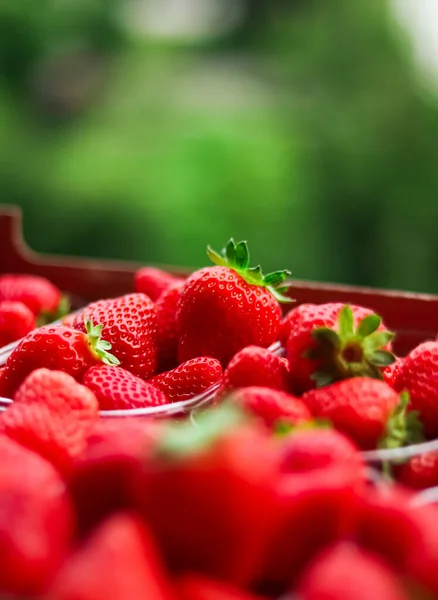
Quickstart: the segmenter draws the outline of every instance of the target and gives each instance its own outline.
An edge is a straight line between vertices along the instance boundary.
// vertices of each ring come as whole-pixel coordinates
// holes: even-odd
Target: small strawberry
[[[306,393],[303,398],[305,403],[314,417],[329,420],[335,428],[348,435],[364,450],[375,448],[379,443],[389,447],[396,447],[408,442],[420,441],[421,437],[414,414],[410,413],[409,419],[405,413],[410,398],[401,398],[389,385],[382,381],[365,377],[357,377],[335,383]]]
[[[4,300],[0,302],[0,348],[24,337],[37,326],[34,315],[26,305],[20,302]]]
[[[414,456],[405,463],[395,469],[398,481],[402,484],[408,487],[419,490],[438,486],[438,453],[433,451]]]
[[[379,558],[364,551],[351,543],[342,542],[329,548],[317,557],[306,570],[295,591],[301,600],[408,600],[410,596],[405,591],[397,574]]]
[[[223,383],[221,387],[222,392],[233,389],[251,386],[265,387],[274,389],[287,391],[289,380],[288,365],[285,359],[277,356],[267,349],[254,346],[248,346],[240,351],[232,358],[224,372]]]
[[[61,292],[48,280],[42,277],[32,275],[12,274],[0,275],[0,301],[8,300],[21,302],[27,306],[35,316],[39,316],[42,312],[52,313],[56,312],[61,301]]]
[[[90,390],[76,382],[72,377],[63,372],[38,369],[31,374],[20,387],[14,397],[14,401],[0,417],[0,431],[21,444],[40,454],[63,471],[71,464],[72,458],[80,453],[85,445],[85,437],[92,423],[98,417],[98,406],[96,398]]]
[[[32,331],[23,339],[13,351],[7,360],[0,386],[1,395],[11,398],[24,380],[35,369],[44,368],[66,372],[77,380],[81,379],[84,372],[91,366],[100,362],[107,364],[118,364],[116,357],[109,353],[111,346],[108,342],[101,339],[102,325],[94,326],[89,320],[86,325],[86,334],[63,326],[48,325]]]
[[[400,368],[396,383],[396,390],[407,390],[410,396],[412,409],[417,411],[422,422],[427,436],[433,438],[438,437],[438,411],[437,407],[438,387],[438,342],[429,341],[421,344],[408,355]]]
[[[171,402],[183,401],[188,400],[200,394],[208,389],[221,380],[222,376],[222,367],[218,360],[208,357],[198,357],[181,364],[173,370],[159,374],[149,380],[149,383],[161,390]]]
[[[231,394],[232,401],[252,414],[262,419],[268,427],[273,427],[277,424],[281,423],[287,425],[295,425],[311,420],[311,414],[302,400],[282,391],[261,387],[248,387],[246,388],[240,388]]]
[[[178,358],[181,363],[197,356],[209,356],[218,359],[224,367],[238,351],[247,346],[252,345],[267,347],[275,341],[280,324],[281,312],[279,301],[291,301],[282,295],[279,286],[285,281],[288,271],[280,271],[263,276],[260,267],[249,268],[249,252],[245,242],[234,243],[231,239],[220,255],[208,247],[207,254],[217,266],[204,268],[192,274],[186,281],[179,300],[177,317],[179,336]]]
[[[255,596],[243,590],[237,588],[221,581],[216,581],[200,575],[184,575],[177,580],[176,587],[177,595],[179,600],[262,600],[260,596]]]
[[[385,382],[389,385],[395,389],[397,389],[397,381],[400,371],[405,359],[403,358],[396,358],[396,361],[392,364],[383,369],[382,373]]]
[[[183,286],[183,282],[179,281],[165,290],[157,301],[155,305],[157,320],[158,337],[157,341],[158,351],[158,371],[160,372],[172,369],[177,365],[177,354],[178,342],[177,323],[176,312],[181,290]]]
[[[48,600],[176,600],[168,581],[153,541],[145,526],[134,517],[121,513],[114,516],[100,526],[77,552],[71,556],[60,570],[47,596]]]
[[[138,408],[158,406],[168,403],[168,400],[161,390],[137,377],[128,371],[120,367],[104,365],[97,365],[87,370],[83,378],[82,383],[88,388],[93,391],[98,401],[101,410],[114,410]]]
[[[76,317],[75,326],[79,331],[85,331],[85,321],[91,320],[103,325],[102,333],[111,345],[112,350],[119,360],[122,367],[141,378],[146,379],[152,376],[156,370],[157,358],[157,325],[155,307],[151,300],[144,294],[136,293],[109,300],[103,300],[90,304]]]
[[[135,292],[147,295],[155,303],[167,289],[174,284],[183,280],[160,269],[152,267],[143,267],[138,270],[135,275]]]
[[[73,510],[64,484],[53,466],[36,454],[17,444],[5,436],[0,435],[0,455],[1,459],[0,478],[0,554],[1,558],[0,577],[0,592],[2,596],[33,597],[43,592],[65,558],[73,535],[74,523]]]
[[[379,317],[363,307],[334,304],[329,304],[306,308],[292,329],[287,342],[287,356],[291,377],[301,393],[318,386],[323,386],[338,380],[356,376],[366,376],[383,379],[381,369],[394,361],[393,355],[389,352],[394,334],[387,331]]]

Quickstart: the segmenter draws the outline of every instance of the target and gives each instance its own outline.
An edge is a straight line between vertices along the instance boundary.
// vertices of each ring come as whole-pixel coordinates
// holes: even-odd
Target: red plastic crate
[[[49,278],[54,284],[75,297],[87,302],[101,298],[118,296],[133,290],[133,275],[139,265],[134,263],[95,259],[85,259],[38,254],[29,248],[23,237],[21,210],[15,206],[3,205],[0,208],[0,273],[12,272],[37,274]],[[388,327],[397,332],[396,352],[400,355],[404,355],[417,344],[427,339],[434,339],[438,332],[438,295],[420,294],[338,285],[314,283],[294,280],[292,294],[298,303],[323,303],[333,301],[360,304],[371,308],[383,317]],[[189,273],[191,269],[187,269],[158,265],[171,273],[183,275]]]

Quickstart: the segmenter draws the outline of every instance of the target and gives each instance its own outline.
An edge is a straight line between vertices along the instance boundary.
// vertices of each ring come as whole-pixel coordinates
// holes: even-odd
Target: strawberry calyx
[[[218,253],[209,246],[207,248],[207,254],[214,264],[232,269],[238,273],[247,283],[267,288],[280,303],[289,303],[294,301],[286,295],[289,290],[289,285],[282,285],[291,273],[287,270],[282,270],[263,275],[260,265],[251,268],[249,267],[250,257],[247,241],[241,241],[237,243],[231,238],[223,249]]]
[[[110,342],[103,340],[101,336],[103,325],[101,324],[94,326],[92,320],[85,320],[85,327],[91,352],[103,363],[110,366],[116,366],[120,365],[120,361],[114,355],[109,352],[112,346]]]
[[[394,337],[394,333],[386,330],[378,331],[382,321],[378,315],[371,314],[363,318],[355,328],[354,323],[354,316],[350,305],[345,305],[338,314],[338,331],[325,327],[315,328],[311,334],[316,346],[305,353],[305,357],[317,361],[322,367],[310,376],[316,383],[318,388],[340,380],[355,377],[370,377],[383,380],[382,368],[393,364],[397,358],[385,348]]]
[[[308,430],[323,429],[331,429],[332,425],[329,420],[313,418],[313,419],[296,424],[292,424],[292,423],[283,418],[279,418],[274,425],[274,432],[275,437],[280,438],[285,437],[298,431]]]
[[[378,447],[382,449],[391,449],[417,443],[424,441],[423,427],[419,419],[419,415],[418,411],[409,411],[410,398],[409,393],[405,391],[400,394],[400,399],[399,403],[388,420],[386,427],[386,431],[384,436],[379,443]]]

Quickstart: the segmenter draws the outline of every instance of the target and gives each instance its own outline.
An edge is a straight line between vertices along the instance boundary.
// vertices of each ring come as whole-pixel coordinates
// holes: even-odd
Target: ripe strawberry
[[[175,598],[172,592],[151,536],[142,524],[135,517],[121,513],[111,518],[99,527],[88,540],[65,564],[58,574],[46,600],[172,600]]]
[[[233,393],[231,397],[234,402],[254,415],[262,419],[267,427],[273,427],[280,422],[287,425],[295,425],[311,420],[311,414],[302,400],[295,397],[285,392],[262,387],[248,387],[246,388],[241,388]]]
[[[37,326],[34,315],[27,306],[20,302],[12,301],[2,301],[0,304],[0,348],[24,337]]]
[[[14,401],[0,417],[0,431],[16,441],[40,454],[61,470],[65,470],[71,463],[72,458],[81,452],[85,444],[85,436],[98,414],[98,404],[95,396],[90,390],[76,382],[72,377],[65,373],[46,369],[38,369],[31,374],[20,387],[14,397]]]
[[[220,255],[208,247],[207,254],[218,266],[204,268],[192,274],[186,281],[179,300],[177,317],[179,334],[178,358],[181,363],[197,356],[209,356],[218,359],[224,367],[238,351],[249,345],[267,347],[274,342],[277,336],[281,317],[281,311],[279,300],[289,301],[277,288],[285,279],[289,272],[281,271],[263,276],[260,267],[249,268],[249,252],[245,242],[235,243],[231,239]]]
[[[438,437],[438,413],[436,401],[438,394],[438,342],[429,341],[421,344],[408,355],[401,366],[396,383],[396,390],[407,390],[410,396],[412,409],[417,411],[422,422],[427,436],[433,438]]]
[[[229,585],[226,583],[213,580],[206,577],[193,574],[195,575],[184,575],[176,582],[176,589],[179,600],[262,600],[260,596],[255,596],[247,592]]]
[[[5,436],[0,435],[0,454],[1,458],[0,479],[0,554],[1,558],[0,579],[0,588],[2,596],[34,596],[44,591],[46,587],[65,557],[73,534],[73,510],[64,485],[58,473],[49,463],[34,453],[17,444]]]
[[[158,371],[161,372],[174,368],[177,364],[177,350],[178,344],[177,323],[176,312],[181,290],[183,286],[183,282],[179,281],[165,290],[157,301],[155,305],[157,320],[158,338],[157,342],[158,348]]]
[[[86,334],[63,326],[44,326],[29,333],[18,345],[13,351],[7,360],[1,383],[1,395],[11,398],[24,380],[34,369],[45,368],[66,372],[77,380],[81,379],[84,372],[91,366],[100,362],[107,364],[118,364],[118,360],[107,351],[112,347],[109,343],[101,339],[102,325],[93,327],[91,322],[87,322]]]
[[[214,384],[220,381],[222,377],[222,368],[220,362],[215,359],[207,357],[199,357],[183,363],[174,369],[156,376],[149,380],[149,383],[162,391],[171,402],[184,401],[194,397],[208,389]]]
[[[355,376],[366,376],[383,379],[381,368],[393,363],[394,358],[390,352],[390,341],[395,335],[387,330],[379,317],[363,307],[334,304],[316,306],[306,305],[291,330],[287,344],[287,356],[291,377],[301,393],[318,386],[326,385],[335,381]]]
[[[353,544],[342,542],[331,547],[316,558],[306,571],[300,581],[296,591],[300,599],[305,600],[369,600],[408,600],[409,597],[401,585],[398,575],[394,572],[379,558],[362,550]]]
[[[169,287],[178,282],[182,281],[182,279],[174,276],[160,269],[152,267],[143,267],[138,270],[135,275],[135,292],[147,295],[155,303],[160,297]]]
[[[231,360],[224,372],[223,383],[221,387],[221,391],[251,386],[265,387],[274,389],[288,391],[289,378],[287,361],[283,358],[277,356],[265,348],[261,348],[256,346],[248,346],[237,353]]]
[[[157,358],[157,325],[155,308],[151,300],[143,294],[139,293],[122,296],[114,299],[103,300],[90,304],[76,317],[75,326],[79,331],[85,331],[84,322],[89,320],[103,324],[102,332],[104,336],[112,346],[112,350],[118,358],[122,367],[141,378],[146,379],[152,376],[156,370]]]
[[[272,483],[276,475],[277,459],[274,442],[263,428],[240,424],[234,410],[225,405],[199,417],[196,429],[189,423],[169,424],[153,455],[145,462],[142,477],[136,473],[132,481],[133,497],[140,512],[150,524],[166,561],[172,568],[203,573],[238,584],[248,583],[256,575],[272,516]]]
[[[373,449],[387,437],[385,445],[392,447],[409,442],[419,441],[419,434],[413,412],[406,421],[405,411],[408,403],[408,397],[401,401],[398,394],[385,382],[365,377],[358,377],[334,383],[328,386],[310,391],[304,395],[303,400],[314,417],[325,419],[329,420],[336,428],[349,436],[358,444],[361,449]]]
[[[390,365],[382,370],[384,380],[386,383],[395,389],[397,389],[397,382],[400,371],[405,359],[403,358],[396,358],[396,361],[391,365]]]
[[[55,313],[59,306],[61,299],[61,292],[50,281],[42,277],[30,275],[14,274],[5,274],[0,276],[0,301],[8,300],[21,302],[27,306],[35,316],[39,316],[42,312]]]
[[[416,489],[423,489],[438,486],[438,452],[427,452],[413,457],[396,469],[397,479],[400,483],[408,487]]]
[[[159,406],[168,403],[166,396],[156,387],[146,382],[120,367],[104,365],[97,365],[92,367],[85,373],[82,383],[94,393],[98,401],[101,410],[127,409]]]
[[[278,339],[283,347],[286,348],[288,339],[292,331],[296,331],[302,320],[307,321],[311,320],[315,322],[315,326],[325,326],[326,322],[330,325],[334,326],[336,322],[336,315],[343,306],[341,303],[330,303],[318,305],[308,304],[302,304],[290,310],[286,315],[281,322],[278,337]]]

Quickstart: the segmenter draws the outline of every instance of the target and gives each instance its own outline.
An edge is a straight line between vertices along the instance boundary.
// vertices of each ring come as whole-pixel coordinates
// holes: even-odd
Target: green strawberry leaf
[[[357,335],[362,338],[369,336],[375,332],[379,327],[381,323],[381,319],[377,314],[372,314],[365,317],[359,324],[357,328]]]
[[[338,319],[339,331],[339,335],[342,337],[349,336],[353,335],[354,331],[354,319],[353,312],[350,306],[346,305],[347,306],[343,307],[339,313]]]
[[[91,351],[91,352],[105,364],[112,366],[116,366],[120,365],[120,361],[112,354],[108,352],[112,347],[110,343],[102,339],[101,337],[103,326],[102,324],[94,326],[92,320],[85,320],[85,326]]]
[[[396,359],[392,353],[384,350],[377,350],[367,355],[368,360],[372,365],[383,368],[388,366],[394,363]]]

